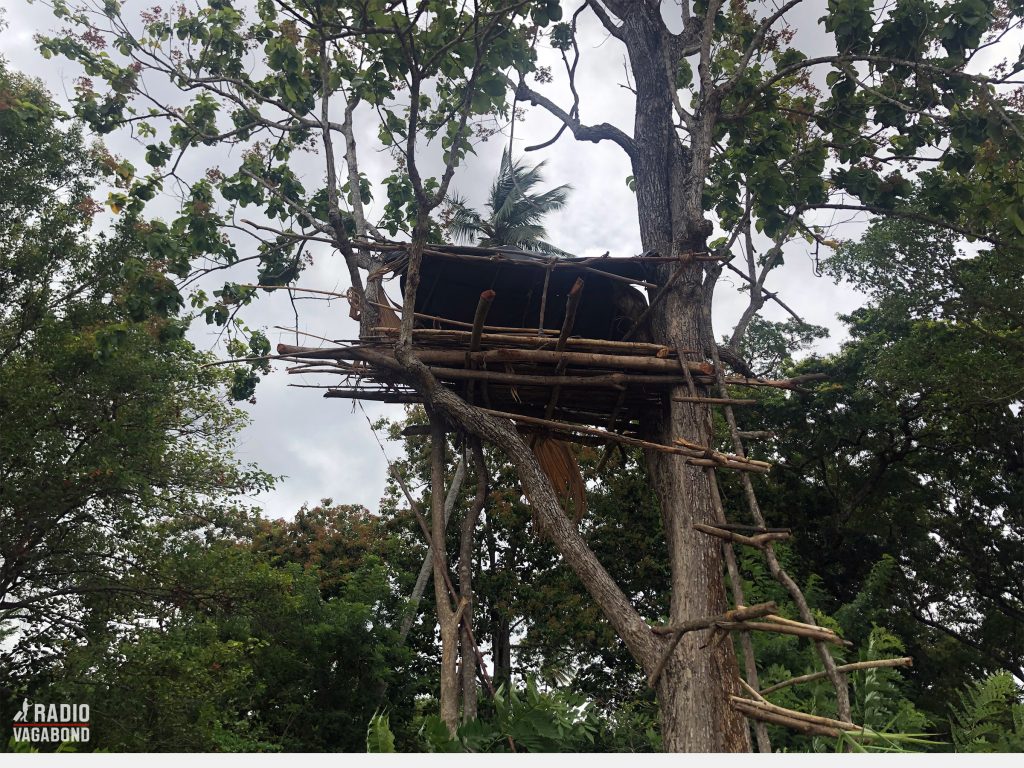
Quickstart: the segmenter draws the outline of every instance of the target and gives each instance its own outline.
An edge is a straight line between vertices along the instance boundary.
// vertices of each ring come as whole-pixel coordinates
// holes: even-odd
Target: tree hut
[[[522,430],[577,442],[602,444],[608,440],[683,455],[696,464],[765,472],[768,464],[716,452],[704,446],[654,444],[642,439],[645,418],[659,413],[674,386],[688,385],[704,388],[714,383],[714,364],[695,358],[695,350],[675,350],[651,340],[646,321],[650,302],[658,300],[659,287],[647,280],[651,265],[670,259],[654,255],[629,257],[557,258],[517,250],[431,245],[424,250],[415,305],[413,351],[438,380],[486,411],[513,419]],[[398,334],[399,304],[389,301],[375,305],[381,324],[364,329],[358,343],[336,348],[312,348],[280,344],[278,353],[304,363],[290,372],[340,373],[342,382],[327,389],[325,397],[362,399],[394,403],[420,403],[423,399],[395,373],[393,350]],[[397,278],[404,296],[408,252],[396,247],[371,279],[389,282]]]

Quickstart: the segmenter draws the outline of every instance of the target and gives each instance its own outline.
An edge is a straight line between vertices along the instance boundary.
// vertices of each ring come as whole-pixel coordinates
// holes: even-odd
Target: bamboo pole
[[[766,473],[771,466],[744,460],[725,459],[724,461],[718,461],[704,457],[704,452],[678,446],[670,446],[629,437],[603,430],[517,414],[481,408],[486,413],[530,425],[568,433],[579,432],[606,440],[610,439],[628,445],[671,453],[686,457],[689,463],[699,466],[719,466],[759,473]],[[715,456],[716,451],[706,450]]]
[[[643,342],[629,342],[581,337],[569,337],[566,342],[568,348],[597,348],[628,351],[632,353],[660,355],[664,356],[670,354],[669,348],[663,345]],[[538,329],[517,329],[521,333],[481,333],[481,344],[507,346],[513,344],[520,344],[532,347],[549,347],[555,342],[555,338],[538,338],[535,334]],[[443,339],[455,342],[470,337],[471,331],[448,329],[425,329],[414,329],[414,338],[431,339]],[[382,326],[371,328],[374,333],[378,331],[386,335],[397,335],[397,329]],[[553,334],[557,332],[549,329],[548,333]]]
[[[657,683],[676,647],[686,633],[702,629],[713,629],[719,627],[721,622],[758,618],[777,609],[777,605],[773,601],[744,608],[736,608],[719,615],[689,621],[679,625],[668,627],[652,627],[652,632],[661,635],[667,634],[671,636],[671,640],[664,650],[648,680],[649,687],[654,688]]]
[[[900,667],[913,665],[913,657],[900,657],[902,658],[883,659],[858,662],[837,666],[836,670],[842,673],[867,669]],[[820,671],[789,679],[765,688],[761,693],[766,696],[771,693],[793,685],[812,681],[828,677],[828,671]]]

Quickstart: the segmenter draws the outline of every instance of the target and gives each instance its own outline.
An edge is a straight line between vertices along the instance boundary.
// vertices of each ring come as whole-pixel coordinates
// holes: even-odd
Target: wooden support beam
[[[594,351],[599,349],[611,350],[615,353],[637,355],[655,355],[663,358],[671,355],[670,349],[664,345],[641,342],[628,342],[580,337],[569,337],[566,342],[567,348]],[[520,333],[481,333],[481,341],[484,346],[505,347],[518,345],[527,348],[551,348],[557,339],[536,336],[537,329],[520,329]],[[414,340],[449,342],[456,345],[462,345],[471,335],[471,331],[447,329],[414,329],[413,336]],[[374,327],[371,331],[397,336],[397,330],[389,327]],[[557,333],[553,330],[547,332],[552,334]]]
[[[807,392],[799,384],[826,379],[827,375],[823,373],[800,375],[789,379],[777,380],[753,379],[745,377],[725,377],[725,384],[732,386],[743,386],[775,388],[801,392]]]
[[[499,349],[471,352],[455,349],[433,349],[415,348],[415,355],[427,365],[463,365],[470,361],[480,363],[492,362],[501,363],[528,363],[556,365],[561,361],[573,366],[606,368],[618,371],[623,369],[665,374],[674,381],[682,381],[683,377],[679,374],[680,366],[678,361],[647,356],[601,354],[597,353],[527,349]],[[362,351],[371,351],[392,356],[389,348],[382,345],[365,345],[324,348],[294,346],[282,343],[277,346],[278,354],[311,359],[334,359],[338,360],[361,359]],[[713,368],[709,363],[689,362],[687,366],[692,373],[706,377],[713,375]]]
[[[757,702],[746,699],[730,700],[730,706],[748,718],[781,726],[807,735],[824,737],[833,739],[841,736],[842,730],[819,725],[800,719],[782,715],[756,707]]]
[[[651,627],[652,633],[659,635],[668,635],[685,634],[689,632],[716,627],[719,623],[741,621],[760,618],[775,612],[778,608],[774,600],[750,606],[740,606],[718,615],[690,620],[676,625],[660,625]]]
[[[727,523],[716,523],[714,527],[731,531],[745,531],[755,533],[778,533],[782,532],[792,534],[792,529],[783,527],[764,527],[755,525]]]
[[[722,529],[718,527],[699,523],[695,523],[692,527],[700,532],[734,543],[742,544],[760,549],[768,542],[788,539],[791,533],[782,531],[761,533],[753,536],[746,536],[733,531]]]
[[[483,370],[471,370],[430,365],[429,369],[438,378],[444,380],[472,380],[491,381],[501,383],[548,387],[559,385],[565,387],[581,387],[611,389],[616,390],[624,388],[629,382],[637,383],[637,377],[619,373],[607,374],[599,374],[591,376],[559,376],[540,374],[525,374]],[[641,376],[640,379],[663,379],[667,377]],[[669,385],[659,380],[657,383]],[[645,381],[641,383],[656,383],[649,381]]]
[[[731,631],[760,631],[779,634],[785,634],[838,645],[853,646],[849,641],[844,640],[834,633],[822,627],[800,626],[793,626],[766,622],[739,622],[723,623],[718,626]]]
[[[700,451],[702,456],[709,458],[713,458],[717,463],[722,464],[729,460],[745,462],[752,465],[764,467],[766,472],[771,467],[771,463],[752,459],[734,454],[723,454],[707,447],[694,443],[683,438],[676,438],[674,441],[675,444],[694,451]]]
[[[555,374],[559,376],[564,374],[567,364],[565,349],[567,340],[571,334],[578,308],[582,298],[584,283],[583,279],[577,278],[570,290],[567,300],[563,325],[554,351],[560,358],[556,363]],[[561,387],[556,384],[552,389],[550,397],[544,413],[544,418],[550,419],[559,398]]]
[[[417,357],[427,364],[461,364],[467,359],[477,362],[512,363],[525,363],[572,366],[577,367],[594,367],[618,370],[632,370],[668,374],[680,374],[680,364],[676,360],[647,356],[607,354],[588,352],[564,351],[564,341],[562,350],[508,349],[493,349],[468,354],[458,350],[419,348],[415,350]],[[695,362],[686,362],[689,372],[705,377],[713,375],[713,368],[709,363]]]
[[[652,627],[652,632],[661,635],[668,634],[672,636],[669,645],[665,648],[654,669],[648,678],[648,686],[654,689],[676,647],[686,633],[703,629],[716,629],[724,622],[757,618],[765,615],[777,609],[777,605],[773,602],[767,602],[749,607],[739,607],[716,616],[693,620],[678,625],[666,627]]]
[[[471,330],[472,328],[472,323],[463,322],[439,316],[416,312],[413,316],[418,319],[428,320]],[[485,325],[483,330],[488,331],[493,331],[501,333],[506,332],[516,332],[529,331],[536,334],[547,334],[556,335],[557,331],[537,328],[527,329],[516,327],[490,326]],[[383,308],[387,308],[401,315],[400,309],[394,307],[389,304],[384,304],[367,300],[367,303]]]
[[[324,398],[353,399],[402,404],[418,404],[423,402],[422,398],[416,393],[396,393],[378,390],[350,389],[332,388],[325,391]]]
[[[865,727],[851,722],[813,715],[781,707],[766,701],[756,701],[736,696],[731,694],[730,701],[765,712],[769,712],[786,717],[824,727],[849,732],[866,732]]]
[[[699,403],[714,405],[746,406],[751,405],[757,405],[759,401],[752,399],[739,399],[725,398],[681,396],[671,398],[676,402]]]
[[[470,337],[469,352],[466,356],[466,366],[472,369],[477,367],[477,362],[471,359],[472,353],[478,352],[480,348],[482,330],[488,313],[496,295],[495,291],[489,289],[481,292],[475,313],[473,326]],[[473,404],[475,397],[475,381],[470,381],[467,388],[467,402]],[[484,390],[486,399],[486,381],[480,384]]]
[[[470,352],[475,352],[480,349],[481,339],[486,318],[496,296],[496,292],[489,289],[481,292],[478,302],[470,336]]]

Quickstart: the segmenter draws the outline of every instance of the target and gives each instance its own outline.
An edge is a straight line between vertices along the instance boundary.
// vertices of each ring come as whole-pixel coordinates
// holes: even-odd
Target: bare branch
[[[516,89],[516,97],[520,100],[542,107],[559,120],[572,131],[574,137],[579,141],[589,141],[595,143],[607,140],[617,144],[633,159],[636,154],[636,147],[632,138],[618,128],[607,123],[589,126],[581,124],[579,119],[567,113],[545,97],[529,88],[521,79]]]

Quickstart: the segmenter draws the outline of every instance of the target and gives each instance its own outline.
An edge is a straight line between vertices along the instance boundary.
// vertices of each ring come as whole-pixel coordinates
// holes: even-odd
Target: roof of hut
[[[454,246],[429,246],[423,253],[419,288],[417,292],[416,311],[425,316],[453,321],[451,325],[471,325],[481,292],[491,289],[496,293],[487,318],[488,326],[510,329],[536,330],[542,326],[557,332],[563,325],[568,295],[577,279],[584,279],[585,286],[572,330],[574,335],[596,339],[620,340],[631,328],[636,316],[647,304],[646,296],[629,284],[652,285],[646,282],[649,270],[645,258],[598,257],[594,258],[553,257],[510,248],[485,248]],[[400,273],[403,293],[405,288],[407,256],[400,251],[391,258],[394,270]]]

